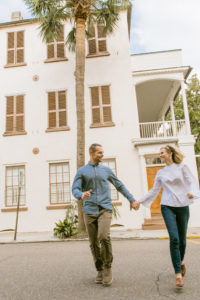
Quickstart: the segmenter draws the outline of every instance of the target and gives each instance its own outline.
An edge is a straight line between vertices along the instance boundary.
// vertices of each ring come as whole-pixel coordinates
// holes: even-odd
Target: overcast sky
[[[193,67],[193,72],[198,72],[200,77],[200,0],[132,0],[133,4],[132,24],[131,35],[131,53],[141,53],[158,51],[176,49],[183,49],[183,65],[189,65]],[[23,0],[0,0],[0,23],[10,21],[12,11],[21,11],[23,18],[30,18],[31,16],[24,3]]]

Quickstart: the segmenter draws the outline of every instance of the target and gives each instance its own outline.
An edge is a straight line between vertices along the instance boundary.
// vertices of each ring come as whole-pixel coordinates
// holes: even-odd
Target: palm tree
[[[76,63],[75,69],[76,91],[77,132],[77,168],[82,167],[85,163],[85,120],[84,97],[85,62],[85,38],[90,36],[95,23],[104,23],[104,34],[111,34],[117,25],[119,18],[120,9],[126,9],[131,10],[131,2],[128,0],[53,0],[24,0],[24,1],[35,17],[39,19],[42,39],[47,43],[58,37],[62,29],[62,23],[69,20],[72,24],[72,29],[69,33],[66,42],[68,45],[69,50],[75,51]],[[82,212],[83,202],[78,200],[79,230],[85,230]]]

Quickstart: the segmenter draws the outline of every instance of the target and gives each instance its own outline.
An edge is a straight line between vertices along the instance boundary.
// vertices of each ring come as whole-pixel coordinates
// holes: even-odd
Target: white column
[[[142,155],[140,155],[140,165],[142,176],[142,182],[143,190],[142,188],[143,194],[143,195],[148,192],[148,185],[147,181],[146,166],[145,157]],[[143,206],[145,214],[145,218],[150,218],[151,216],[150,210],[149,208],[145,208],[141,203],[141,206]]]
[[[165,138],[167,135],[166,128],[165,115],[163,115],[162,118],[163,128],[163,132]]]
[[[185,118],[186,126],[187,134],[190,135],[191,135],[191,131],[190,124],[189,115],[187,101],[186,95],[185,88],[184,80],[181,80],[181,86],[183,101],[184,114]]]
[[[174,136],[178,135],[177,134],[176,129],[176,125],[175,118],[174,109],[173,100],[171,100],[170,103],[170,108],[172,120],[173,135]]]

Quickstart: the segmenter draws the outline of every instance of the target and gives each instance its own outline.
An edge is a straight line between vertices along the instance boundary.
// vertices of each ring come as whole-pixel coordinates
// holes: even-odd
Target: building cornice
[[[182,66],[178,67],[167,68],[157,69],[153,69],[137,71],[133,71],[132,74],[133,77],[137,77],[147,75],[168,74],[166,73],[186,73],[184,77],[187,77],[191,71],[193,69],[189,66]]]

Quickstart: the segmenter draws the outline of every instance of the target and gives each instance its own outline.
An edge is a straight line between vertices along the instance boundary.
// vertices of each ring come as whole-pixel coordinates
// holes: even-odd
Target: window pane
[[[62,202],[69,202],[71,200],[70,197],[70,193],[64,193],[64,201]]]
[[[69,164],[65,164],[67,163],[63,164],[63,172],[69,172]]]
[[[64,172],[63,177],[64,182],[69,182],[69,173],[65,173]]]
[[[51,183],[56,183],[56,174],[51,174]]]
[[[70,191],[70,187],[68,183],[65,183],[64,186],[64,190],[65,194],[67,191],[69,193]]]
[[[50,172],[52,173],[56,173],[56,167],[53,163],[51,166],[50,164]]]
[[[51,184],[51,193],[56,193],[56,184]]]
[[[63,182],[62,173],[57,173],[57,182],[60,182],[58,183]]]
[[[62,164],[58,164],[57,167],[57,173],[62,173]]]

